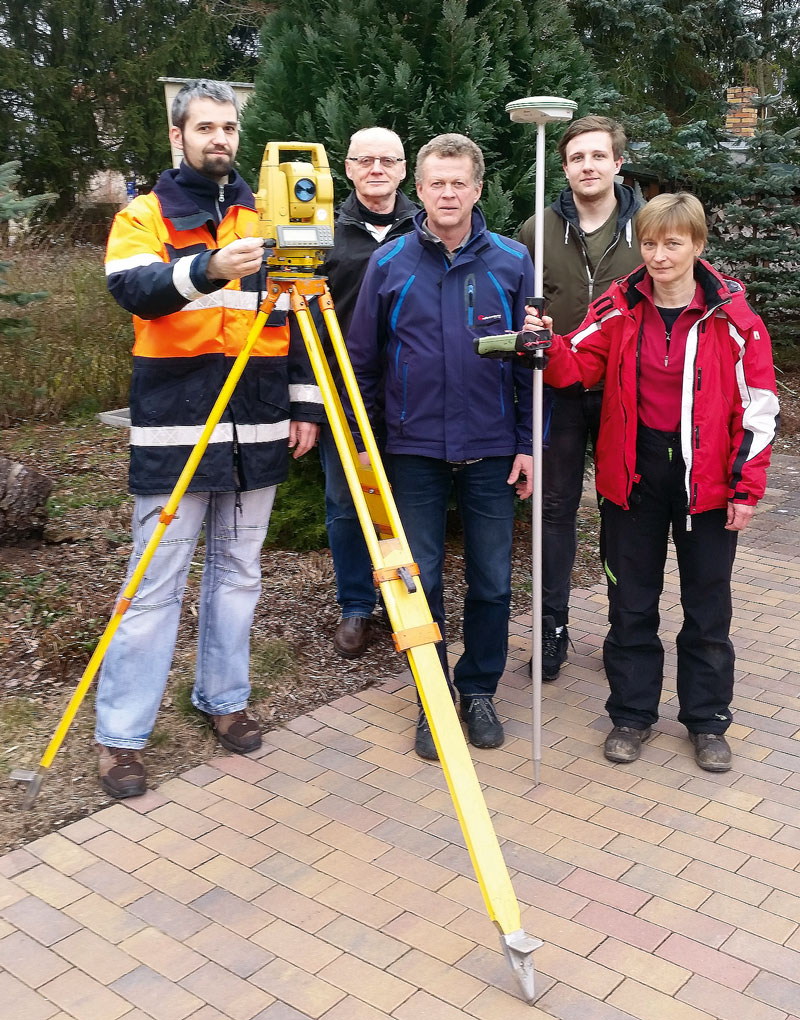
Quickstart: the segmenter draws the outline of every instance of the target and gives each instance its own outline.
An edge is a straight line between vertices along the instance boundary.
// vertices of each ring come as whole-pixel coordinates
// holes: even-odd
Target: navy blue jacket
[[[379,385],[384,384],[388,452],[418,455],[451,461],[532,453],[532,371],[520,364],[481,358],[474,352],[473,338],[522,329],[525,297],[533,292],[533,265],[525,246],[488,230],[482,213],[472,210],[472,237],[450,262],[437,243],[423,231],[424,210],[414,216],[414,231],[379,248],[371,257],[348,332],[348,350],[368,413],[372,416],[380,403]]]

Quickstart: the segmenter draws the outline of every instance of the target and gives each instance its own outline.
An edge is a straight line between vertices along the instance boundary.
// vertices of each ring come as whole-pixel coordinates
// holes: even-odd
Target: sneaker
[[[553,616],[543,616],[542,621],[542,681],[551,682],[557,679],[561,667],[567,660],[567,650],[569,639],[567,626],[563,625],[560,629],[556,628]]]
[[[117,799],[143,795],[147,789],[147,779],[141,750],[119,747],[108,747],[98,743],[98,769],[101,787],[111,796]]]
[[[415,737],[415,751],[418,756],[426,760],[433,761],[439,760],[438,752],[435,745],[427,718],[424,710],[420,705]]]
[[[694,746],[695,752],[695,760],[699,767],[710,772],[724,772],[730,770],[732,755],[730,747],[724,735],[709,733],[690,733],[689,736]]]
[[[641,752],[641,745],[650,738],[652,731],[650,727],[640,729],[624,726],[615,726],[605,739],[604,752],[606,758],[613,762],[629,763],[638,759]]]
[[[229,714],[219,715],[207,714],[219,743],[228,751],[238,754],[246,754],[259,749],[262,743],[262,737],[259,724],[247,714],[246,710],[240,710]]]
[[[498,716],[491,697],[487,696],[477,696],[473,697],[461,697],[461,717],[467,724],[469,742],[474,746],[480,748],[495,748],[501,746],[504,742],[504,730]]]

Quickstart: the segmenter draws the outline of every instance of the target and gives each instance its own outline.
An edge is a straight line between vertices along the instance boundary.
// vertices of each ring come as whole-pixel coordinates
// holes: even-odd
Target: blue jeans
[[[542,614],[553,618],[556,627],[567,624],[572,570],[577,552],[577,534],[576,517],[582,494],[587,444],[590,438],[595,447],[599,428],[602,391],[587,391],[576,388],[555,391],[548,445],[542,457]]]
[[[373,579],[373,568],[330,426],[326,422],[321,429],[319,451],[325,478],[326,527],[337,583],[337,599],[343,619],[355,617],[368,618],[373,612],[377,597]]]
[[[124,614],[103,661],[97,695],[95,740],[107,746],[143,749],[154,726],[172,662],[186,580],[200,532],[205,524],[205,557],[199,605],[196,676],[191,699],[196,708],[210,714],[227,714],[246,708],[250,692],[249,671],[250,630],[261,587],[260,556],[276,491],[276,486],[240,493],[238,509],[236,492],[197,492],[185,494],[155,553],[129,609]],[[168,495],[135,496],[133,519],[133,551],[127,572],[130,578],[158,521],[159,511],[168,501]]]
[[[450,493],[454,488],[463,528],[466,592],[463,625],[465,650],[454,669],[454,685],[462,696],[493,695],[506,663],[511,589],[511,558],[515,489],[506,483],[514,457],[493,457],[460,467],[436,459],[417,456],[387,454],[386,461],[394,496],[411,551],[419,567],[422,585],[434,620],[439,624],[444,640],[437,647],[447,676],[442,570],[444,561],[446,520]]]

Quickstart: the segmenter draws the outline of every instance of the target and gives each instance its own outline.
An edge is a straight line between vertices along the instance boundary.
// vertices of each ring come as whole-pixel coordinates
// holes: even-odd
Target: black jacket
[[[327,258],[322,272],[327,276],[341,330],[346,339],[356,301],[370,257],[378,247],[408,232],[413,229],[413,217],[419,208],[398,190],[395,209],[397,218],[381,242],[377,242],[364,224],[359,211],[355,191],[351,193],[335,212],[334,246]]]

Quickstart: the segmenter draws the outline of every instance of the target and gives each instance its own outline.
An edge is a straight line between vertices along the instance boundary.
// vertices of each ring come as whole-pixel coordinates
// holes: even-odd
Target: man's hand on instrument
[[[262,264],[264,245],[264,240],[260,237],[247,237],[238,239],[219,249],[211,257],[207,265],[206,274],[209,280],[230,280],[239,279],[257,272]]]
[[[288,446],[294,450],[292,458],[297,459],[301,457],[316,445],[320,430],[320,426],[315,423],[291,421],[290,426]]]

